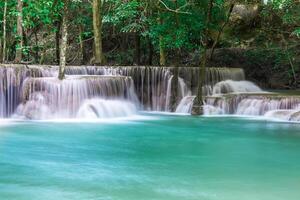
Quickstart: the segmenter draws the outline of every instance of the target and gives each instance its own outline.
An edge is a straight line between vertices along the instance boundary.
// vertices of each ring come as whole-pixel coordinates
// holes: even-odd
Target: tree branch
[[[176,9],[175,10],[168,7],[162,0],[158,0],[159,3],[162,4],[167,11],[176,13],[177,14],[186,14],[190,15],[193,13],[181,11],[181,9],[182,9],[190,5],[192,5],[188,2],[184,5]]]

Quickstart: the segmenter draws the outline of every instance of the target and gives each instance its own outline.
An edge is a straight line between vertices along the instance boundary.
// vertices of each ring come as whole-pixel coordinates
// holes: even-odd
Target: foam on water
[[[21,122],[18,120],[8,119],[0,118],[0,127],[9,126],[11,126],[16,125],[14,124]]]
[[[217,95],[231,93],[247,93],[251,92],[252,93],[256,93],[263,92],[258,86],[251,82],[247,81],[240,81],[227,80],[217,83],[213,88],[213,95]]]
[[[137,109],[135,105],[133,103],[126,101],[116,100],[94,99],[89,99],[84,102],[79,109],[76,118],[90,119],[109,118],[126,117],[137,114]]]

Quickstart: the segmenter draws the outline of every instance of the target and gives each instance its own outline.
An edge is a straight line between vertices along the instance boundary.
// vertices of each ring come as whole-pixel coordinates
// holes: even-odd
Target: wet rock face
[[[269,84],[270,88],[286,88],[289,84],[290,86],[290,79],[285,76],[287,75],[283,74],[271,74],[269,78]]]
[[[253,24],[253,23],[259,15],[259,9],[258,5],[252,5],[240,4],[236,4],[233,9],[230,21],[234,26],[249,26]]]

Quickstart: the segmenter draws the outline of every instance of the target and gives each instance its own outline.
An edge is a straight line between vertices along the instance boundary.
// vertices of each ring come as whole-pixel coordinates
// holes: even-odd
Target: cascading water
[[[76,116],[77,118],[92,119],[117,118],[115,117],[125,117],[133,115],[137,113],[137,108],[135,104],[129,101],[114,100],[96,99],[89,99],[85,101],[84,101],[82,105],[80,107]]]
[[[139,66],[105,67],[91,66],[83,67],[79,67],[68,67],[66,73],[69,74],[79,74],[102,75],[119,75],[128,76],[133,78],[136,92],[143,108],[143,110],[156,111],[170,111],[171,105],[170,106],[171,90],[174,67],[151,67]],[[244,80],[244,73],[242,69],[234,68],[208,68],[206,74],[206,81],[205,79],[206,86],[204,89],[205,94],[212,94],[212,87],[218,82],[230,79],[237,81]],[[179,91],[180,99],[188,95],[195,94],[197,90],[199,69],[198,67],[179,67]],[[184,90],[186,94],[182,94]]]
[[[278,94],[269,93],[257,95],[259,94],[248,94],[244,94],[234,95],[227,95],[220,97],[208,97],[206,100],[207,105],[216,107],[221,110],[223,114],[251,115],[261,116],[266,114],[268,111],[277,110],[297,110],[300,105],[300,98],[293,96],[278,96]]]
[[[23,81],[28,77],[34,77],[53,76],[55,70],[48,68],[39,68],[35,66],[27,67],[22,66],[24,65],[17,65],[13,67],[0,66],[0,118],[6,118],[12,115],[21,101],[21,96],[19,95],[21,91]]]
[[[68,67],[65,73],[72,75],[77,74],[100,75],[115,75],[132,77],[134,81],[135,89],[137,93],[139,99],[144,110],[165,111],[168,106],[166,104],[168,96],[168,87],[170,83],[172,76],[171,68],[165,67],[146,67],[142,66],[136,67],[108,67],[89,66],[85,67]]]
[[[241,81],[225,80],[227,81],[222,81],[214,85],[213,89],[212,90],[212,96],[217,95],[231,93],[259,93],[263,92],[260,88],[253,83],[248,81]]]
[[[195,96],[185,96],[180,102],[178,106],[177,107],[175,112],[178,113],[191,113],[194,99],[195,99]]]
[[[115,99],[119,99],[131,101],[138,105],[138,100],[134,91],[133,81],[130,77],[118,76],[101,76],[81,75],[79,76],[68,76],[63,80],[61,81],[54,77],[40,78],[28,78],[24,81],[22,90],[22,99],[24,103],[21,104],[17,110],[17,115],[32,119],[69,118],[75,118],[79,108],[84,102],[84,101],[92,98]],[[111,107],[106,109],[112,109]]]
[[[204,114],[207,115],[221,115],[228,114],[252,116],[263,116],[271,118],[277,118],[292,121],[300,121],[300,96],[289,96],[266,92],[262,90],[254,84],[248,81],[240,81],[226,80],[215,84],[212,88],[212,92],[210,96],[209,94],[205,97]],[[186,96],[181,101],[176,110],[177,113],[191,113],[193,103],[195,96]],[[203,93],[211,86],[207,85],[203,87]]]
[[[8,65],[0,67],[0,118],[7,118],[13,114],[33,119],[42,119],[64,117],[89,117],[93,118],[125,116],[134,113],[138,110],[161,111],[171,111],[172,86],[174,67],[152,67],[138,66],[134,67],[78,66],[71,66],[66,69],[67,79],[63,81],[56,80],[58,66],[38,66]],[[204,110],[206,114],[264,115],[268,117],[288,116],[288,120],[299,120],[300,97],[294,96],[285,96],[264,92],[254,84],[245,80],[243,69],[221,68],[207,68],[203,91],[206,96]],[[199,67],[180,67],[178,82],[178,106],[175,112],[182,113],[190,113],[197,90]],[[116,114],[116,110],[121,111]]]
[[[271,118],[276,119],[287,121],[298,122],[300,121],[300,109],[295,109],[297,110],[274,110],[267,112],[264,116]]]

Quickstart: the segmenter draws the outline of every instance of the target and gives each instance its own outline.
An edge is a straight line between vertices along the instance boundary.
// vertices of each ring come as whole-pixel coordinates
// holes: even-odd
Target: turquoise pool
[[[7,200],[300,200],[300,125],[296,124],[269,122],[226,117],[222,118],[213,117],[207,118],[184,116],[150,115],[142,118],[125,121],[83,123],[63,122],[0,122],[0,199]]]

